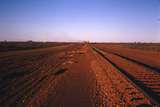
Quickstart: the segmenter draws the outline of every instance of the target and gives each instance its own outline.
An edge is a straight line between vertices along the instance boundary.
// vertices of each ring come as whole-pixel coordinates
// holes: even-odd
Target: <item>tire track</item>
[[[133,84],[134,85],[150,99],[153,103],[154,104],[158,105],[160,104],[160,100],[159,100],[160,98],[158,90],[157,93],[152,86],[149,87],[150,83],[150,82],[154,82],[151,84],[155,84],[153,85],[157,86],[159,85],[155,82],[151,81],[151,79],[148,78],[154,77],[152,79],[158,80],[159,83],[160,81],[159,82],[160,78],[160,75],[157,75],[160,73],[156,73],[151,71],[147,72],[145,67],[139,66],[139,64],[137,64],[124,58],[120,57],[110,53],[107,53],[97,48],[93,47],[92,47],[95,51],[108,61],[110,63],[117,69],[126,77],[129,78],[129,79]],[[136,67],[137,71],[133,71],[132,69],[129,69],[129,67],[123,65],[126,64],[130,64],[130,68]],[[143,70],[143,72],[142,72],[139,70]],[[148,82],[145,81],[147,80]]]
[[[160,68],[158,67],[157,67],[144,63],[131,58],[121,55],[117,53],[113,52],[107,50],[106,52],[110,53],[125,59],[133,62],[138,64],[147,68],[155,71],[160,73]]]
[[[36,53],[36,55],[41,55],[37,57],[40,59],[32,61],[32,53],[28,60],[27,58],[24,54],[25,58],[25,59],[22,59],[22,64],[17,64],[21,62],[15,58],[19,57],[12,56],[11,59],[16,60],[14,62],[10,64],[10,68],[14,69],[12,70],[2,69],[0,77],[0,84],[1,82],[0,89],[0,96],[1,94],[0,105],[1,105],[5,107],[15,106],[16,107],[20,107],[25,106],[33,100],[33,98],[37,96],[40,90],[42,92],[47,90],[43,87],[48,84],[52,81],[54,82],[55,77],[59,75],[60,75],[57,71],[60,67],[67,59],[66,60],[66,52],[76,49],[76,47],[70,46],[70,49],[64,48],[54,54],[54,50],[49,50],[49,53],[44,51],[44,53],[42,50],[42,52],[45,57],[39,57],[43,54],[40,53]],[[60,53],[62,52],[65,53],[65,54],[61,55]],[[41,90],[41,88],[44,88],[44,90]],[[20,58],[23,58],[21,55]],[[2,59],[1,62],[3,62]],[[54,74],[57,73],[57,75]],[[10,59],[9,57],[8,60]]]

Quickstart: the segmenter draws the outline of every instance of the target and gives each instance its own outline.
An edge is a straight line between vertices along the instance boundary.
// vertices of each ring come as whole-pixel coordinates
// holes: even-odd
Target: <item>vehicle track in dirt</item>
[[[119,56],[131,61],[138,63],[140,65],[147,67],[149,69],[151,69],[157,72],[160,72],[160,60],[156,60],[159,59],[160,59],[160,52],[154,51],[141,50],[137,49],[133,49],[127,48],[117,44],[95,44],[97,45],[93,45],[100,49],[109,53],[111,53]]]
[[[68,107],[113,107],[113,106],[126,107],[130,106],[137,107],[153,107],[158,103],[156,97],[159,93],[159,87],[160,81],[159,73],[153,70],[135,62],[112,53],[108,52],[103,52],[97,48],[92,48],[90,44],[84,43],[74,44],[65,46],[53,47],[48,48],[23,51],[19,51],[0,53],[0,98],[0,105],[4,107],[12,107],[10,106],[19,107],[57,107],[61,106]],[[152,92],[151,95],[148,93]]]
[[[152,69],[148,69],[146,66],[142,66],[142,65],[132,60],[130,60],[125,57],[120,56],[116,54],[115,54],[105,51],[100,50],[99,48],[93,47],[93,49],[109,62],[119,71],[132,82],[133,82],[133,84],[143,92],[154,104],[159,105],[160,103],[160,74],[156,72]]]
[[[19,107],[25,106],[30,102],[40,101],[43,98],[47,97],[47,93],[40,98],[35,99],[34,97],[35,97],[37,93],[41,93],[37,95],[39,95],[47,90],[48,93],[50,91],[48,87],[53,88],[48,84],[52,84],[57,81],[55,80],[62,72],[61,65],[69,59],[67,56],[69,51],[76,50],[81,46],[77,45],[79,46],[68,45],[70,46],[64,46],[42,49],[31,50],[14,52],[10,52],[10,53],[6,52],[6,54],[2,53],[1,52],[0,69],[0,97],[1,95],[0,104],[1,106],[6,107],[14,106]]]
[[[115,55],[125,59],[133,62],[145,67],[160,73],[160,68],[158,67],[153,66],[142,62],[136,60],[132,58],[130,58],[126,56],[116,53],[117,52],[105,51],[107,52]]]

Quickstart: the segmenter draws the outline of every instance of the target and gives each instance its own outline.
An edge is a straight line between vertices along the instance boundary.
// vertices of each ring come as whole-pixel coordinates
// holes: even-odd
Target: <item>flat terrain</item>
[[[66,43],[64,42],[65,43],[60,42],[62,43],[56,42],[35,42],[31,41],[25,42],[10,42],[4,41],[2,42],[1,40],[0,45],[0,52],[14,51],[19,50],[27,50],[41,48],[51,47],[65,45],[70,44],[72,43]]]
[[[103,43],[99,44],[79,43],[54,43],[54,45],[50,43],[50,45],[40,46],[36,46],[39,48],[31,48],[30,45],[26,44],[27,49],[21,49],[18,45],[18,49],[9,49],[3,48],[0,54],[0,106],[5,107],[158,107],[160,103],[160,59],[160,52],[156,50],[160,47],[158,46],[153,50],[148,51],[138,48],[130,48],[130,46],[119,44],[107,44]]]

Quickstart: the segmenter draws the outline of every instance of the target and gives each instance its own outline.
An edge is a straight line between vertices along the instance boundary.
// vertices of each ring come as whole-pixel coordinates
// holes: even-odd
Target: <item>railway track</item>
[[[151,100],[152,104],[158,106],[160,105],[160,73],[157,72],[157,70],[150,68],[140,63],[138,63],[134,61],[118,55],[109,52],[103,51],[98,48],[94,47],[92,47],[94,51],[95,51],[101,56],[107,60],[113,66],[124,75],[124,77],[128,78],[131,83],[138,89],[142,92],[143,92],[146,97]]]

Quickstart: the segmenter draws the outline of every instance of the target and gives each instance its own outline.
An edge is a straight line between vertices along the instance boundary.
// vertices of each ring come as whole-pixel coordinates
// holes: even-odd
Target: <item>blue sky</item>
[[[0,0],[0,40],[9,40],[24,41],[28,40],[43,41],[80,41],[87,40],[91,41],[110,42],[133,42],[137,41],[146,42],[160,42],[160,0]]]

